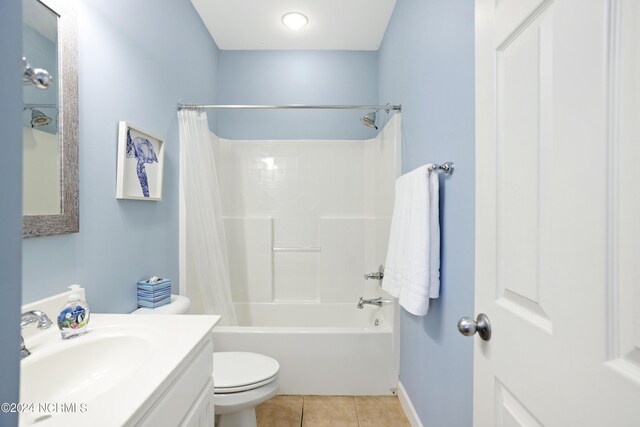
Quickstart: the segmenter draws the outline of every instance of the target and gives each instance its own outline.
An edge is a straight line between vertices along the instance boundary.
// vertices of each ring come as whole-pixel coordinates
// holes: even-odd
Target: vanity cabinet
[[[212,400],[212,388],[213,344],[209,335],[192,353],[190,358],[182,363],[176,376],[167,386],[165,390],[160,392],[141,419],[131,425],[147,427],[213,427],[214,411]]]

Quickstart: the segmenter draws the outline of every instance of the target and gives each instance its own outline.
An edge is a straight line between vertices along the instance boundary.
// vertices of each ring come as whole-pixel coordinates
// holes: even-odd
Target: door
[[[623,427],[640,426],[640,90],[640,2],[636,0],[476,0],[476,18],[477,196],[475,310],[489,317],[493,333],[489,341],[474,337],[474,425],[478,427],[501,426]]]

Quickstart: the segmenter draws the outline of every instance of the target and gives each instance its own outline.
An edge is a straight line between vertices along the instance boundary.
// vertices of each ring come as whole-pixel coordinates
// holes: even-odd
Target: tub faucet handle
[[[383,279],[384,275],[384,268],[381,264],[377,272],[369,273],[364,275],[365,280],[374,279],[379,281]]]

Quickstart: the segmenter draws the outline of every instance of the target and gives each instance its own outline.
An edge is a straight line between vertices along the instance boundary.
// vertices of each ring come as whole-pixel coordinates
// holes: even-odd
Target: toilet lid
[[[269,383],[274,380],[278,373],[279,369],[279,363],[275,360],[267,356],[255,353],[245,352],[213,352],[213,371],[214,393],[228,393],[242,391],[256,388]]]

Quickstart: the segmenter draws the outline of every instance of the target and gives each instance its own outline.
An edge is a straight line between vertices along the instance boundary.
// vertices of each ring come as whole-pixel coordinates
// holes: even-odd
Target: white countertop
[[[70,340],[62,340],[55,324],[49,329],[25,338],[27,347],[33,353],[21,361],[21,404],[76,403],[75,412],[67,413],[56,411],[49,418],[35,421],[47,413],[23,413],[20,417],[20,426],[43,426],[68,425],[72,422],[92,426],[111,425],[116,426],[128,424],[137,420],[145,413],[188,363],[192,354],[208,340],[211,330],[220,321],[220,316],[208,315],[176,315],[152,316],[121,314],[98,314],[92,313],[87,334]],[[105,358],[105,364],[99,358]],[[62,360],[60,354],[66,355]]]

